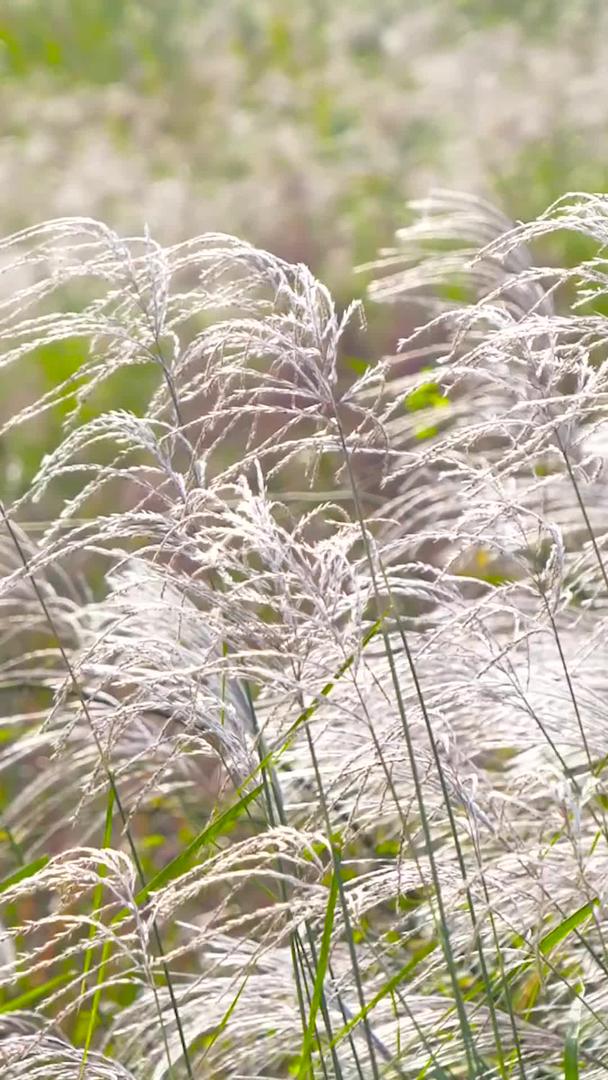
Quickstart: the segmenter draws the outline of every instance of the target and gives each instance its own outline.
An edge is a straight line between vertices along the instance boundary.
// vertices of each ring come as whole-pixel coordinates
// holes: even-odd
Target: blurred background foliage
[[[603,0],[305,0],[297,5],[271,0],[5,0],[0,7],[0,231],[3,235],[50,217],[84,215],[103,219],[122,233],[139,234],[147,227],[160,242],[172,243],[210,229],[235,233],[292,260],[304,260],[331,287],[340,305],[364,293],[367,277],[353,270],[390,242],[395,229],[406,220],[406,200],[438,184],[487,195],[515,218],[530,218],[566,190],[605,190],[608,170],[608,132],[605,89],[608,78],[608,7]],[[19,370],[0,376],[0,422],[78,367],[85,344],[77,342],[44,348]],[[9,499],[23,490],[46,449],[56,442],[65,413],[58,406],[33,428],[16,428],[0,442],[0,494]],[[411,324],[412,313],[390,308],[368,312],[368,328],[345,343],[350,357],[369,359],[391,349]],[[91,410],[118,403],[139,412],[151,374],[143,369],[107,386]],[[571,263],[585,254],[580,238],[565,236],[545,257]]]

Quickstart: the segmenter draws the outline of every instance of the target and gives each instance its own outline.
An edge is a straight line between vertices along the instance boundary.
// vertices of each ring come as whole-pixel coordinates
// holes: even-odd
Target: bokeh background
[[[51,217],[82,215],[100,218],[124,234],[141,234],[146,227],[160,242],[173,243],[207,230],[234,232],[287,258],[305,261],[331,288],[340,306],[363,294],[369,276],[354,270],[391,242],[394,230],[406,220],[406,201],[439,185],[487,195],[515,218],[530,218],[566,190],[604,190],[608,177],[608,2],[602,0],[249,0],[1,0],[0,17],[0,234],[4,235]],[[13,429],[0,439],[0,495],[9,500],[24,490],[45,449],[56,442],[64,416],[58,406],[35,425]],[[0,422],[79,366],[84,344],[45,346],[18,374],[0,372]],[[368,327],[346,345],[352,357],[369,359],[391,350],[413,316],[402,309],[368,309]],[[546,257],[570,263],[581,255],[579,239],[563,237]],[[147,390],[131,372],[119,402],[137,411]]]

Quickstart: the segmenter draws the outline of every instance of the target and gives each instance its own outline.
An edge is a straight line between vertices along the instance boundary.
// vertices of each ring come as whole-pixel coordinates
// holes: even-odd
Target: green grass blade
[[[39,1001],[45,998],[61,986],[70,982],[74,975],[74,970],[53,977],[42,985],[26,991],[0,1006],[0,1015],[19,1010],[26,1010],[31,1008]]]
[[[579,1080],[579,1033],[583,1001],[584,987],[580,980],[575,987],[578,993],[571,1005],[564,1050],[564,1080]]]
[[[213,1032],[205,1042],[205,1050],[202,1056],[203,1061],[207,1053],[225,1029],[232,1014],[247,983],[249,978],[249,974],[247,974],[237,993],[225,1012],[220,1022]]]
[[[567,1036],[565,1045],[564,1058],[564,1080],[579,1080],[578,1055],[578,1034]]]
[[[419,949],[415,954],[403,967],[384,983],[376,993],[356,1015],[337,1033],[332,1042],[333,1047],[337,1044],[361,1021],[366,1017],[369,1013],[383,998],[392,993],[400,984],[408,979],[421,961],[438,947],[439,941],[431,940]]]
[[[42,856],[37,859],[21,867],[11,875],[4,879],[0,884],[0,894],[6,891],[14,885],[25,879],[34,875],[40,870],[46,866],[49,861],[50,856]]]
[[[106,941],[103,946],[100,965],[97,978],[97,986],[93,997],[87,1030],[84,1045],[83,1056],[79,1074],[79,1080],[85,1075],[86,1065],[97,1022],[105,971],[110,952],[110,942]],[[114,802],[113,788],[109,788],[108,792],[103,841],[103,848],[109,848],[111,844],[112,834]],[[96,885],[93,897],[93,912],[94,916],[98,914],[101,908],[103,899],[103,880]],[[93,962],[94,947],[90,945],[86,952],[83,968],[83,990],[87,974]],[[90,938],[95,932],[94,926],[90,927]],[[100,877],[103,877],[103,868],[100,868]]]
[[[550,952],[568,936],[572,932],[588,919],[599,902],[598,898],[595,898],[578,909],[545,935],[541,940],[539,944],[540,952],[545,956]]]
[[[207,825],[179,854],[164,867],[136,894],[135,901],[139,907],[144,903],[152,892],[164,886],[191,868],[192,862],[202,847],[212,844],[218,836],[223,835],[233,826],[245,810],[262,792],[262,785],[259,785],[243,796]]]
[[[316,1018],[320,1006],[329,959],[332,931],[339,884],[338,873],[332,874],[324,925],[314,982],[308,1021],[302,1044],[300,1068],[298,1074],[299,1080],[304,1080],[310,1073],[310,1054],[315,1035]]]

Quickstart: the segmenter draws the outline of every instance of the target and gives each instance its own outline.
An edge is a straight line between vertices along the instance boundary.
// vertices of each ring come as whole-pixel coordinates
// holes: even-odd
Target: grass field
[[[0,427],[0,1076],[9,1080],[251,1080],[279,1078],[596,1080],[608,1074],[606,914],[606,440],[606,13],[598,3],[365,2],[288,5],[267,1],[135,3],[8,0],[0,13],[0,183]]]

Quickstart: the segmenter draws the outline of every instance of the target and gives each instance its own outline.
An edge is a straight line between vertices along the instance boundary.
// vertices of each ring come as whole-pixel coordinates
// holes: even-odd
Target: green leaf
[[[442,392],[439,386],[436,382],[428,382],[419,386],[406,395],[404,402],[404,406],[408,412],[417,412],[424,409],[435,408],[445,408],[449,406],[449,400]]]
[[[336,1046],[352,1029],[358,1023],[385,997],[390,994],[403,982],[407,980],[418,965],[432,952],[438,947],[438,940],[432,940],[425,943],[401,969],[387,981],[356,1015],[339,1031],[330,1044],[330,1049]]]
[[[349,368],[358,376],[362,376],[371,365],[371,361],[363,358],[352,356],[344,357],[344,361]]]
[[[564,1054],[564,1080],[579,1080],[578,1055],[578,1032],[575,1034],[568,1035],[566,1039]]]
[[[546,956],[574,930],[587,920],[592,913],[594,908],[599,904],[599,899],[595,898],[578,909],[549,932],[542,938],[539,944],[539,948],[541,953]]]
[[[316,1016],[320,1005],[329,958],[331,939],[337,895],[339,886],[339,872],[333,872],[331,880],[321,943],[316,971],[308,1021],[302,1044],[301,1058],[298,1076],[301,1080],[310,1074],[310,1055],[315,1033]]]
[[[225,1029],[230,1018],[247,983],[250,972],[245,977],[236,995],[228,1007],[220,1022],[211,1035],[204,1041],[205,1049],[202,1059],[204,1060],[205,1056],[208,1051]]]
[[[79,1080],[85,1075],[86,1065],[97,1023],[99,1008],[107,963],[111,949],[110,941],[106,941],[102,948],[101,961],[98,972],[96,989],[93,998],[84,1045],[84,1050],[79,1075]],[[108,792],[103,841],[103,849],[110,848],[112,837],[114,801],[114,791],[111,787]],[[94,949],[89,945],[85,958],[83,969],[82,988],[81,992],[84,993],[86,986],[86,977],[92,965]],[[97,915],[101,908],[103,897],[103,884],[101,880],[96,886],[93,899],[93,915]],[[95,926],[91,925],[89,937],[93,938],[95,931]],[[99,869],[100,877],[103,878],[105,871],[102,865]]]
[[[137,893],[135,900],[138,906],[142,905],[147,899],[150,894],[176,878],[190,868],[194,859],[201,848],[210,844],[219,836],[224,835],[231,829],[243,812],[262,792],[262,785],[258,785],[212,821],[172,860],[163,868]]]
[[[599,900],[595,898],[574,912],[542,937],[539,943],[539,951],[545,957],[570,934],[588,919]],[[529,974],[519,994],[521,1008],[526,1008],[525,1003],[530,997],[534,998],[540,988],[539,975],[537,971]],[[513,983],[516,979],[530,972],[533,965],[533,959],[528,957],[511,967],[507,974],[508,983]],[[520,940],[516,937],[513,941],[514,947],[521,948],[526,944],[525,940]]]
[[[44,998],[55,990],[60,986],[69,982],[74,977],[74,970],[53,977],[42,985],[26,991],[17,997],[0,1006],[0,1015],[14,1011],[28,1009]]]
[[[576,994],[570,1008],[564,1052],[564,1080],[579,1080],[579,1059],[578,1050],[580,1025],[583,1002],[584,984],[579,980],[575,986]]]
[[[420,441],[428,440],[428,439],[432,438],[438,434],[438,426],[433,425],[422,428],[415,430],[415,438]]]
[[[448,397],[443,394],[438,384],[434,380],[420,385],[406,395],[403,404],[407,412],[414,413],[448,408],[450,404]],[[423,441],[429,439],[438,434],[437,424],[424,422],[414,430],[416,440]]]
[[[11,875],[0,882],[0,895],[22,880],[34,875],[45,866],[49,861],[49,856],[43,856],[20,868]]]

